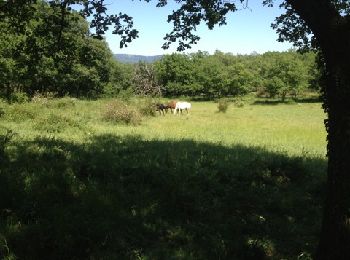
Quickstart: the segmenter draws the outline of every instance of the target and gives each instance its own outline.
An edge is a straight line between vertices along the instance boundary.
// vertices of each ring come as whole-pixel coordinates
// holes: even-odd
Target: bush
[[[29,101],[29,99],[26,93],[22,92],[13,92],[10,97],[10,103],[24,103]]]
[[[107,121],[136,125],[140,124],[142,119],[140,113],[134,108],[120,101],[114,101],[112,102],[107,104],[104,111],[103,112],[103,118]]]
[[[234,102],[234,106],[237,107],[243,107],[244,105],[244,101],[241,99],[235,99]]]
[[[155,105],[151,98],[150,100],[149,98],[145,100],[139,105],[139,112],[140,112],[142,116],[155,116],[156,114]]]
[[[226,99],[219,99],[218,103],[218,107],[217,105],[219,112],[225,113],[227,111],[229,104],[228,100]]]

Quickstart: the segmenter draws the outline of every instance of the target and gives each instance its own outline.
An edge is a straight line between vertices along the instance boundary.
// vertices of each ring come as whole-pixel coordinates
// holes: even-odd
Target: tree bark
[[[326,85],[323,91],[324,97],[324,109],[329,118],[325,121],[328,137],[327,154],[328,158],[327,181],[327,191],[322,223],[319,245],[314,259],[328,260],[339,259],[350,259],[350,25],[349,18],[340,15],[329,0],[288,0],[295,10],[307,24],[314,33],[319,44],[324,57],[326,72]]]
[[[333,65],[331,61],[326,62],[329,69],[327,69],[327,82],[325,92],[325,109],[329,118],[326,122],[326,126],[328,134],[328,162],[327,191],[320,240],[318,249],[316,259],[350,259],[350,81],[348,76],[345,71],[350,71],[349,66],[340,61],[346,57],[350,60],[349,50],[342,48],[343,57],[338,57],[338,63]]]

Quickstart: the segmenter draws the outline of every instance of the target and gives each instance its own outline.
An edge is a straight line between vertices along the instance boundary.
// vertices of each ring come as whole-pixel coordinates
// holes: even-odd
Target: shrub
[[[144,116],[154,116],[156,115],[155,106],[154,101],[153,103],[152,99],[145,99],[139,106],[139,112]]]
[[[114,101],[112,102],[107,104],[103,112],[103,118],[107,121],[136,125],[139,125],[141,122],[141,115],[135,108],[128,105],[120,101]]]
[[[244,105],[244,101],[241,99],[235,99],[234,102],[234,106],[237,107],[243,107]]]
[[[22,92],[13,92],[10,97],[10,102],[13,103],[24,103],[29,101],[29,99],[26,93]]]
[[[265,87],[261,86],[257,87],[257,89],[255,95],[256,93],[256,97],[263,98],[263,97],[267,97],[268,95],[268,93]]]
[[[223,98],[224,99],[219,99],[218,103],[218,107],[217,105],[219,112],[225,113],[227,111],[229,104],[228,100]]]

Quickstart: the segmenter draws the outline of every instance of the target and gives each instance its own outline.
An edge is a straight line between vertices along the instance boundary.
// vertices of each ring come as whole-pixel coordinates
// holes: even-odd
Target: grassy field
[[[278,104],[258,102],[249,103],[242,107],[238,108],[231,105],[226,113],[219,113],[215,102],[194,102],[190,115],[174,116],[169,113],[163,117],[158,114],[154,117],[146,118],[138,127],[107,122],[101,118],[106,105],[109,101],[78,101],[69,99],[55,100],[45,104],[35,104],[31,103],[8,106],[6,114],[2,119],[0,127],[13,129],[22,138],[30,140],[37,136],[55,136],[61,139],[84,143],[90,137],[94,135],[109,134],[121,136],[132,135],[138,136],[144,140],[192,140],[196,142],[202,142],[219,144],[225,146],[229,146],[237,144],[262,147],[271,151],[285,152],[290,155],[305,155],[324,158],[326,149],[326,135],[323,122],[325,116],[319,103],[304,103]]]
[[[189,115],[143,116],[140,125],[128,125],[106,120],[105,115],[112,100],[84,101],[66,98],[58,100],[38,100],[30,103],[9,105],[0,103],[0,233],[0,256],[5,259],[103,259],[306,259],[315,251],[319,231],[325,179],[326,159],[326,135],[323,123],[325,116],[319,103],[294,103],[262,102],[258,100],[248,100],[243,107],[230,106],[226,113],[218,113],[216,102],[192,102],[192,110]],[[129,108],[145,106],[143,101],[134,100],[127,104]]]

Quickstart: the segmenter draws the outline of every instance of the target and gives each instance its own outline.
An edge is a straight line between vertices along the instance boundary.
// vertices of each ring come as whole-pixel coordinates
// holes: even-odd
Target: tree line
[[[165,95],[170,96],[186,95],[187,96],[202,96],[210,99],[225,96],[237,96],[246,94],[254,91],[258,96],[275,97],[281,97],[283,101],[287,95],[295,97],[311,89],[319,89],[319,75],[315,61],[316,55],[312,52],[301,54],[292,50],[285,52],[268,52],[262,55],[255,54],[247,55],[234,55],[217,51],[212,56],[205,52],[199,52],[187,55],[181,54],[166,55],[158,62],[154,65],[157,77]]]
[[[124,64],[115,60],[106,42],[90,34],[88,22],[77,12],[69,10],[63,21],[59,11],[44,1],[39,1],[26,9],[22,16],[6,17],[0,21],[0,96],[10,101],[24,96],[30,98],[37,93],[41,94],[52,93],[59,98],[66,95],[77,97],[93,98],[102,97],[112,97],[126,92],[131,94],[173,97],[179,96],[204,97],[209,99],[227,96],[235,96],[254,92],[262,96],[274,97],[279,96],[283,101],[288,94],[294,97],[311,88],[318,89],[318,83],[319,73],[315,61],[316,55],[312,52],[301,54],[293,50],[286,52],[269,52],[262,55],[257,54],[245,55],[234,55],[217,51],[212,55],[206,52],[200,52],[189,54],[181,54],[177,53],[163,56],[160,60],[153,63]]]

